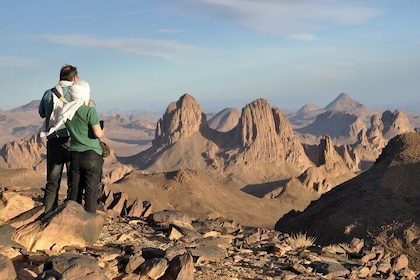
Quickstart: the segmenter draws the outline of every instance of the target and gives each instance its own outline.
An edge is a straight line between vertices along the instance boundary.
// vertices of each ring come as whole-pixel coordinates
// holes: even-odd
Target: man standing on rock
[[[68,149],[70,142],[70,134],[64,125],[47,137],[47,182],[45,188],[44,201],[45,212],[49,212],[54,207],[58,205],[58,198],[64,165],[66,165],[68,186],[70,186],[69,178],[71,178],[68,173],[69,173],[70,153]],[[43,132],[48,132],[56,123],[66,100],[70,100],[69,87],[78,80],[78,74],[76,66],[66,65],[61,68],[60,75],[60,82],[54,87],[45,91],[41,100],[39,107],[39,114],[44,120]]]

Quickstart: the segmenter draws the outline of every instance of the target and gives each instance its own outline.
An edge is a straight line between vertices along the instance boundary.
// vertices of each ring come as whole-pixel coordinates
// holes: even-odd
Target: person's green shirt
[[[102,150],[99,139],[94,136],[91,126],[99,124],[99,120],[97,112],[95,107],[90,107],[83,104],[77,111],[77,112],[71,120],[67,120],[66,126],[71,136],[70,151],[83,152],[90,150],[94,151],[100,155],[102,155]]]

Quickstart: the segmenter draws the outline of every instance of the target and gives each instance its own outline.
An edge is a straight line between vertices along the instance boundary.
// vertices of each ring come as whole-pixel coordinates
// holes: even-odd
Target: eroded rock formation
[[[1,155],[7,164],[8,168],[14,169],[23,168],[37,169],[38,165],[45,160],[46,150],[46,139],[35,135],[31,137],[8,143],[2,147],[0,156]]]
[[[383,124],[383,129],[382,133],[384,137],[385,138],[389,140],[390,139],[397,135],[407,132],[414,132],[414,128],[411,125],[406,114],[402,111],[400,110],[396,110],[393,112],[386,110],[382,115],[381,119]]]
[[[204,115],[200,106],[191,95],[185,94],[176,102],[170,103],[164,115],[158,122],[156,128],[155,138],[153,141],[153,146],[157,147],[172,144],[182,139],[186,139],[196,132],[199,132],[202,127],[208,127],[207,123],[206,116]]]
[[[151,148],[132,158],[138,168],[162,172],[179,169],[199,169],[221,174],[223,171],[225,178],[232,174],[243,174],[249,174],[249,178],[253,177],[257,181],[263,177],[267,180],[283,172],[283,176],[287,174],[299,174],[312,164],[306,155],[300,141],[294,132],[288,120],[278,108],[271,108],[268,102],[263,99],[258,99],[243,108],[239,121],[236,127],[227,132],[220,132],[209,128],[205,117],[200,107],[192,96],[186,94],[176,102],[170,104],[162,119],[157,124],[155,137]],[[251,174],[250,170],[264,170],[267,174]]]
[[[271,108],[268,102],[263,99],[259,99],[249,104],[244,108],[236,130],[235,138],[240,148],[236,158],[246,164],[257,164],[264,163],[285,164],[297,167],[299,170],[303,170],[310,166],[311,164],[304,151],[300,141],[294,133],[292,128],[288,120],[278,108]]]

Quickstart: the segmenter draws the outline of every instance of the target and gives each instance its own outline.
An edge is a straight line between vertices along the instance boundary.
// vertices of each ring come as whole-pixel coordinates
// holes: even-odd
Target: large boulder
[[[58,251],[67,246],[75,246],[84,247],[93,244],[98,238],[101,232],[104,221],[103,217],[97,214],[89,213],[84,210],[83,206],[73,201],[67,201],[49,213],[41,216],[33,222],[18,228],[12,237],[12,240],[24,246],[29,251],[34,252],[38,250],[49,250]]]
[[[4,224],[5,222],[18,215],[33,208],[35,206],[35,202],[29,197],[21,195],[17,193],[10,191],[5,191],[0,193],[0,225]]]

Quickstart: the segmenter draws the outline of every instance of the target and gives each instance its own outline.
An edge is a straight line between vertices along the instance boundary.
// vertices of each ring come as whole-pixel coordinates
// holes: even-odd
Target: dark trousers
[[[63,168],[66,164],[68,183],[69,186],[70,184],[69,180],[71,180],[69,173],[70,153],[64,145],[69,145],[69,137],[64,137],[62,138],[55,138],[47,140],[47,181],[45,189],[44,198],[44,202],[45,212],[49,211],[54,207],[58,205],[58,200],[60,187],[62,176]]]
[[[98,196],[98,190],[101,180],[103,163],[104,163],[102,156],[91,150],[83,152],[72,152],[72,158],[70,166],[71,174],[71,184],[68,199],[76,201],[81,204],[82,204],[84,197],[84,207],[87,212],[96,213]]]

